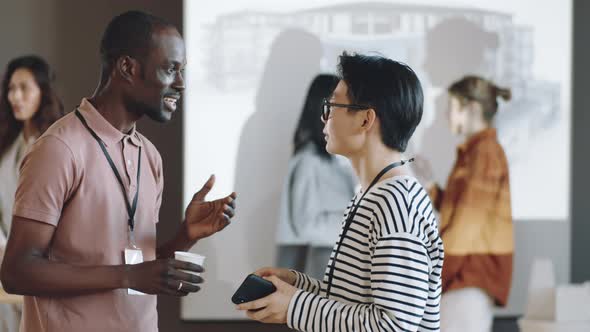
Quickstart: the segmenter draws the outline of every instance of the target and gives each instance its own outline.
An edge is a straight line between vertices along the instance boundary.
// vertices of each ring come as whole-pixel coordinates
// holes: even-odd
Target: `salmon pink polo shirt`
[[[48,260],[79,266],[124,265],[123,253],[128,244],[128,215],[123,190],[98,143],[76,115],[71,112],[51,126],[34,144],[21,165],[19,183],[15,198],[14,215],[28,220],[20,222],[37,222],[55,226],[55,232],[48,251]],[[25,296],[21,330],[27,332],[119,331],[157,331],[157,297],[152,295],[128,295],[125,288],[85,295],[62,297],[41,297]],[[111,125],[87,100],[83,99],[78,109],[88,125],[104,143],[123,181],[125,192],[131,203],[137,190],[138,153],[141,146],[141,163],[139,179],[139,190],[134,232],[136,245],[142,249],[144,260],[154,260],[156,253],[156,227],[162,197],[163,177],[161,156],[153,144],[133,128],[129,134],[124,134]]]

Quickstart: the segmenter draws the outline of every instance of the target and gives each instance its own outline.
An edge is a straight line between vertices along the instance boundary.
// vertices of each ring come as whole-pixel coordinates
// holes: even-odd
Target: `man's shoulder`
[[[78,121],[73,112],[70,112],[52,124],[36,141],[29,153],[36,151],[49,149],[53,151],[53,153],[62,150],[71,152],[75,150],[75,146],[81,142],[83,138],[81,135],[81,126],[75,122]]]
[[[79,132],[82,127],[76,122],[80,121],[75,116],[74,112],[69,112],[55,122],[41,135],[40,139],[49,136],[69,142],[73,142],[72,140],[79,137]]]

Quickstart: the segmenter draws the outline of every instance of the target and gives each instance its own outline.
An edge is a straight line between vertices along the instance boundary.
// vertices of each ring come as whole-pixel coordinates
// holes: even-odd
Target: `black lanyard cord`
[[[326,295],[326,297],[329,297],[333,280],[336,261],[338,255],[343,241],[345,236],[348,231],[355,216],[362,200],[363,200],[365,196],[376,183],[389,171],[394,168],[405,165],[406,163],[413,162],[414,160],[413,158],[405,162],[404,160],[397,162],[391,164],[384,168],[374,179],[364,192],[358,201],[351,206],[349,213],[346,219],[344,227],[332,259],[328,276]]]
[[[114,162],[108,152],[104,143],[96,133],[91,129],[82,115],[77,108],[75,113],[78,118],[98,143],[111,168],[121,187],[125,201],[128,214],[129,218],[128,221],[128,225],[131,232],[133,232],[135,224],[135,214],[137,209],[139,189],[140,184],[141,164],[141,147],[139,147],[138,156],[137,185],[137,189],[131,205],[130,203],[125,188],[122,178],[116,167]]]

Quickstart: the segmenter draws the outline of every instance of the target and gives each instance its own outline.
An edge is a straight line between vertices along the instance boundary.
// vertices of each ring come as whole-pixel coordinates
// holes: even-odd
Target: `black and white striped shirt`
[[[383,180],[375,185],[363,198],[347,233],[338,239],[342,242],[335,266],[330,295],[326,297],[328,276],[337,244],[334,248],[323,281],[316,280],[298,272],[295,286],[300,288],[290,302],[287,323],[290,328],[305,331],[440,331],[440,319],[441,276],[444,256],[442,240],[439,236],[435,214],[427,193],[415,178],[407,176],[399,176]],[[345,212],[345,220],[353,205],[362,195],[357,194]]]

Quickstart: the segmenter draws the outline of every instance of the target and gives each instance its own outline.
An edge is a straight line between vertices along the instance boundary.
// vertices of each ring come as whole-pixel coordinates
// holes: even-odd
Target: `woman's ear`
[[[372,128],[376,121],[376,113],[374,109],[368,109],[365,113],[364,111],[363,121],[362,125],[363,129],[369,130]]]
[[[483,116],[483,108],[481,104],[479,102],[475,101],[470,101],[466,106],[465,108],[470,112],[470,116],[473,118],[477,118],[478,117]]]

